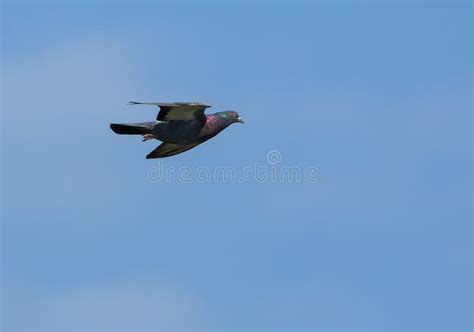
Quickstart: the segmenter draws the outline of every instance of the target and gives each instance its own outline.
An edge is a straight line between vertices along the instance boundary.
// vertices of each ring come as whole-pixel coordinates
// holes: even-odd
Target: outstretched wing
[[[164,142],[165,143],[160,144],[156,149],[149,153],[146,157],[148,159],[162,158],[171,156],[184,152],[193,148],[200,144],[200,142],[190,144],[182,145]]]
[[[205,109],[212,106],[200,103],[190,103],[182,102],[168,103],[154,102],[148,103],[134,102],[130,102],[130,105],[137,105],[141,104],[158,106],[160,109],[156,119],[158,121],[188,120],[196,119],[200,121],[204,121],[205,117],[204,113]]]

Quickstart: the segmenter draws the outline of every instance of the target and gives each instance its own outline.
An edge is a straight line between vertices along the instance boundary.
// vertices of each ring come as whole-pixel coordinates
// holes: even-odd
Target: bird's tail
[[[113,124],[115,123],[110,124],[110,128],[116,133],[122,135],[143,135],[152,133],[153,129],[154,122],[145,122],[144,123],[140,123],[118,124]]]

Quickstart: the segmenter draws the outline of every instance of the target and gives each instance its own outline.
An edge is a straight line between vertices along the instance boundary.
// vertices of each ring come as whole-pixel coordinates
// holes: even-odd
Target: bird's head
[[[225,112],[220,112],[219,116],[229,124],[236,123],[242,123],[243,125],[244,121],[241,118],[237,112],[233,111],[223,111]]]

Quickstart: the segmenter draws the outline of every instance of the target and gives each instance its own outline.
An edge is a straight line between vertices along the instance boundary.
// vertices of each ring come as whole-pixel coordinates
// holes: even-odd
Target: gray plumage
[[[162,103],[158,102],[150,103],[130,102],[131,105],[151,105],[158,106],[160,110],[156,117],[156,121],[150,122],[117,124],[113,123],[110,126],[115,133],[122,135],[142,135],[144,141],[155,139],[164,142],[148,155],[146,159],[169,157],[183,152],[189,150],[213,137],[231,124],[238,122],[243,123],[236,111],[228,111],[207,115],[203,113],[210,105],[199,103],[186,103],[182,102],[170,103]]]

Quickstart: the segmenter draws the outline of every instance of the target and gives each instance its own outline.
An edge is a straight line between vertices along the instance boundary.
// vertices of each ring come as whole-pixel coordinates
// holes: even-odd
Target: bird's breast
[[[209,115],[206,117],[206,121],[204,125],[199,134],[200,139],[201,138],[208,139],[214,136],[220,132],[223,128],[222,123],[218,117],[213,115]]]

